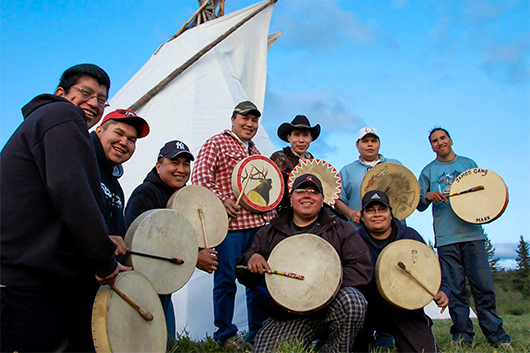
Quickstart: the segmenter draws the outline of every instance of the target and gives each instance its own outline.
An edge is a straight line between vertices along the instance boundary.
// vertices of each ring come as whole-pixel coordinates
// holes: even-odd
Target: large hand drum
[[[440,288],[441,280],[441,271],[438,258],[432,249],[428,246],[418,241],[406,239],[393,242],[384,248],[380,254],[376,263],[376,282],[380,293],[387,301],[395,306],[403,309],[412,310],[422,308],[432,301],[434,296],[430,293],[436,294]],[[408,271],[410,271],[410,275],[403,269],[398,266],[399,261],[403,263]]]
[[[276,245],[267,262],[273,270],[296,273],[304,276],[303,280],[271,274],[265,274],[266,285],[273,299],[281,306],[292,312],[303,313],[320,309],[333,299],[340,288],[342,280],[342,268],[339,256],[336,251],[330,243],[316,235],[306,233],[288,237]]]
[[[368,171],[363,178],[361,185],[361,199],[367,191],[375,190],[379,190],[386,193],[389,199],[393,215],[400,220],[404,219],[414,212],[420,200],[420,190],[418,181],[412,172],[402,165],[395,163],[380,163]]]
[[[129,228],[124,239],[128,248],[136,252],[170,258],[176,258],[184,260],[184,264],[176,264],[168,261],[135,255],[126,256],[126,264],[143,273],[151,282],[159,294],[170,294],[183,287],[193,274],[198,258],[198,245],[196,231],[186,217],[177,211],[169,209],[153,209],[142,214],[135,219]]]
[[[201,248],[215,247],[221,243],[225,238],[228,231],[228,218],[225,207],[218,197],[211,191],[203,186],[195,185],[189,185],[175,192],[168,201],[167,207],[178,211],[188,219],[192,225],[197,235],[198,245]]]
[[[279,169],[273,161],[266,157],[259,155],[253,155],[244,159],[237,163],[232,173],[232,191],[243,207],[248,210],[255,213],[263,213],[274,209],[280,202],[283,196],[284,184],[283,178]],[[241,192],[243,195],[239,198]]]
[[[450,192],[450,203],[453,210],[461,219],[467,222],[475,224],[482,224],[491,222],[501,216],[508,204],[508,190],[504,182],[500,176],[488,169],[474,168],[459,174],[453,182]],[[478,186],[483,186],[483,189],[466,192],[468,190]],[[452,195],[459,193],[458,195]]]
[[[331,206],[333,206],[339,197],[342,189],[342,184],[340,175],[334,167],[329,163],[320,159],[307,159],[300,162],[292,171],[289,176],[288,190],[290,194],[295,179],[299,176],[309,173],[318,177],[322,183],[324,191],[324,202]]]
[[[93,340],[96,352],[166,352],[167,334],[165,317],[159,297],[152,285],[146,277],[137,271],[121,272],[116,278],[114,285],[142,308],[153,315],[153,320],[147,321],[129,304],[108,286],[101,286],[97,293],[93,306],[92,321]]]

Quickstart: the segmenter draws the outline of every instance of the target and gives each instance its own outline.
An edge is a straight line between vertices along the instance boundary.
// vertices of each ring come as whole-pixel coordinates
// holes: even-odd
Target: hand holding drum
[[[508,190],[502,178],[490,170],[481,168],[473,168],[459,174],[454,180],[450,190],[450,195],[445,197],[451,197],[450,203],[453,210],[457,216],[468,223],[477,224],[483,224],[491,222],[500,217],[507,207],[508,201]]]
[[[380,293],[388,302],[402,309],[411,310],[422,308],[435,298],[439,290],[441,282],[441,271],[438,259],[433,250],[425,244],[415,240],[406,239],[395,241],[391,243],[382,250],[376,263],[376,282]]]

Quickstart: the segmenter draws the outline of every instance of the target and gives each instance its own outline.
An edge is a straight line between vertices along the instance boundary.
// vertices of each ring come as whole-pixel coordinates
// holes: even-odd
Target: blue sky
[[[263,119],[264,126],[276,148],[284,146],[275,134],[280,122],[291,121],[297,113],[307,115],[312,123],[321,123],[322,135],[309,149],[315,156],[329,161],[338,169],[358,157],[355,142],[358,129],[366,124],[376,127],[381,135],[381,153],[390,158],[397,158],[416,175],[435,157],[426,138],[431,127],[442,125],[451,132],[456,153],[473,158],[479,166],[493,170],[505,180],[510,192],[510,202],[503,216],[485,227],[500,256],[513,259],[520,234],[530,241],[530,226],[527,220],[530,213],[530,153],[528,141],[530,136],[530,11],[528,1],[507,0],[501,1],[415,1],[399,0],[377,1],[355,1],[279,0],[272,16],[271,32],[283,31],[283,35],[269,51],[267,89]],[[63,70],[82,61],[98,64],[108,72],[112,80],[111,97],[143,65],[159,46],[174,34],[197,8],[196,0],[162,1],[22,1],[1,2],[1,81],[0,146],[4,144],[22,120],[19,109],[36,94],[53,92]],[[415,212],[407,221],[427,239],[433,239],[431,209],[422,213]],[[245,0],[226,0],[226,12],[232,12],[253,3]]]

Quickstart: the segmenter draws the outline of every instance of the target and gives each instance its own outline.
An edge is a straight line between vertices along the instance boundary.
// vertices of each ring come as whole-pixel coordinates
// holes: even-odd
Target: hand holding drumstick
[[[418,284],[433,297],[433,299],[441,309],[440,313],[444,312],[449,302],[448,296],[443,291],[439,291],[435,294],[424,285],[419,279],[415,277],[412,273],[406,266],[403,262],[399,261],[397,264],[399,268],[400,268],[408,275]]]
[[[236,266],[236,268],[246,269],[254,273],[262,275],[265,273],[282,275],[288,277],[303,280],[304,276],[296,273],[280,271],[272,270],[262,255],[256,253],[252,255],[247,264],[247,266]]]

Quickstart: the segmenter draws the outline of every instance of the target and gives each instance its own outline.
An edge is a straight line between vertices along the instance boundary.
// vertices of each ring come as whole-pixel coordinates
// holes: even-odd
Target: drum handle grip
[[[203,234],[203,236],[205,244],[205,248],[209,248],[206,231],[205,226],[204,217],[202,208],[198,208],[198,212],[201,223]]]
[[[122,298],[129,304],[134,308],[135,308],[138,313],[147,321],[152,321],[154,318],[152,314],[148,311],[142,308],[133,301],[124,293],[113,284],[111,283],[108,285]]]
[[[418,284],[424,289],[433,297],[437,296],[433,293],[421,282],[412,274],[410,270],[408,270],[406,266],[403,262],[400,261],[396,264],[406,273]]]
[[[269,270],[271,271],[265,271],[269,274],[273,274],[282,275],[287,277],[294,278],[300,280],[304,280],[305,277],[303,275],[295,273],[289,272],[279,271],[273,270]],[[236,269],[241,269],[248,270],[250,271],[247,266],[243,265],[238,265],[237,264]]]
[[[481,190],[483,190],[485,189],[483,185],[480,185],[473,187],[469,189],[458,192],[444,196],[447,197],[445,198],[463,194],[470,192]]]

